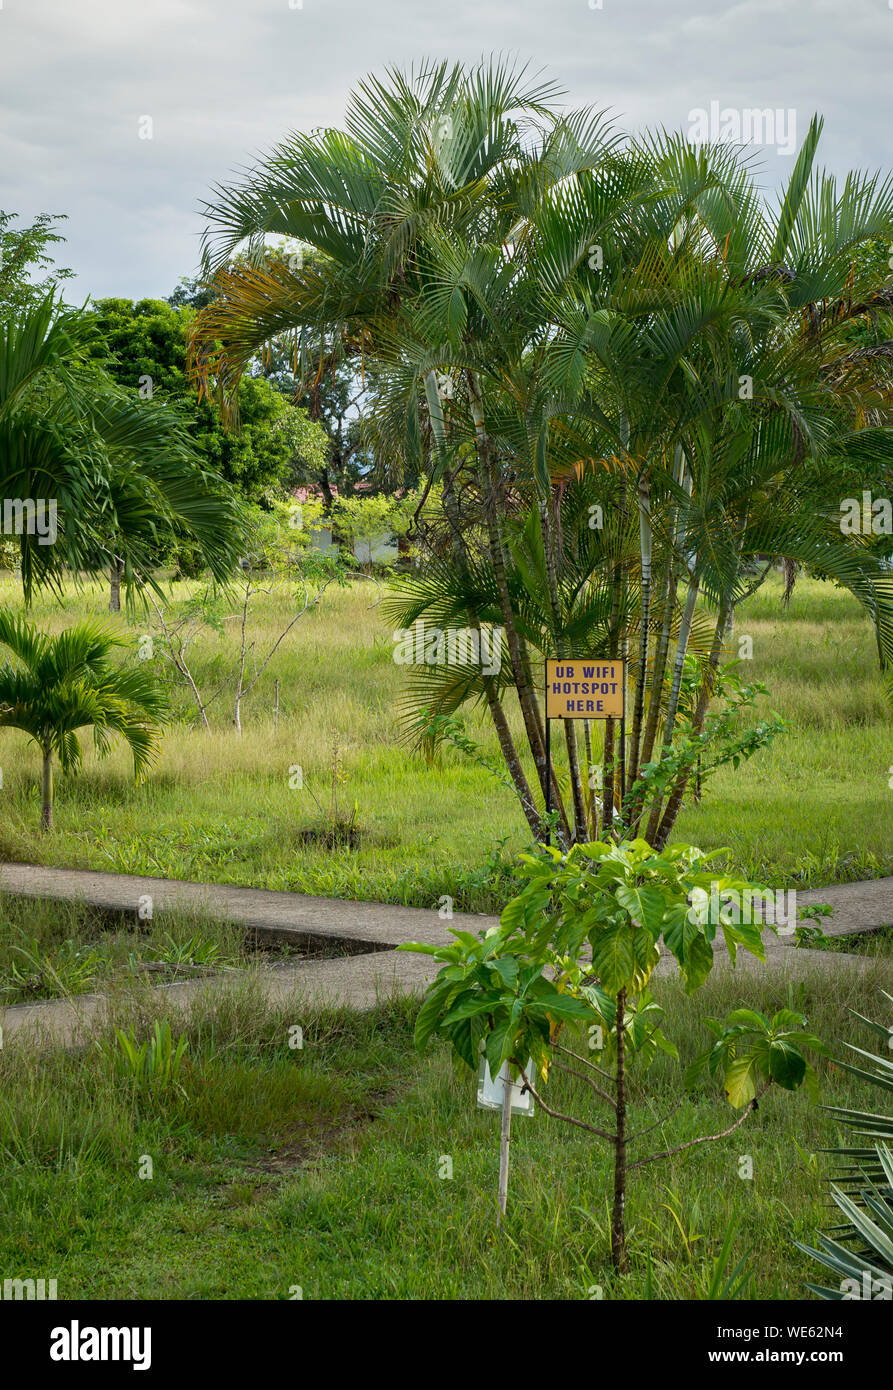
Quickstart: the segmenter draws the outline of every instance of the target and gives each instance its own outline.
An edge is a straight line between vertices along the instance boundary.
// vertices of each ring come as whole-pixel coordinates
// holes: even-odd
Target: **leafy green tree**
[[[78,735],[81,729],[91,728],[97,753],[106,755],[116,734],[124,738],[131,750],[137,779],[150,767],[156,756],[166,699],[146,666],[120,667],[111,662],[112,651],[125,645],[114,633],[94,623],[79,623],[52,637],[7,610],[0,610],[0,643],[12,656],[0,666],[0,727],[23,731],[38,746],[42,759],[41,802],[41,828],[47,832],[53,825],[53,761],[56,756],[64,773],[76,773],[81,766],[82,750]]]
[[[443,966],[427,992],[416,1021],[415,1040],[420,1050],[438,1033],[466,1066],[476,1070],[482,1051],[493,1078],[508,1064],[510,1081],[520,1079],[548,1116],[581,1129],[613,1148],[614,1168],[611,1232],[611,1262],[621,1274],[628,1269],[625,1210],[629,1174],[653,1162],[731,1134],[752,1114],[770,1085],[792,1092],[804,1084],[815,1094],[818,1080],[803,1053],[828,1051],[799,1014],[784,1009],[771,1019],[747,1008],[733,1011],[724,1022],[705,1020],[718,1041],[680,1077],[680,1092],[694,1084],[705,1069],[721,1079],[725,1096],[741,1115],[725,1130],[640,1156],[637,1141],[656,1126],[630,1131],[630,1078],[662,1052],[678,1060],[676,1044],[661,1031],[662,1012],[647,988],[662,951],[671,953],[688,994],[702,986],[714,965],[713,941],[721,936],[734,965],[739,948],[765,960],[757,886],[730,876],[719,876],[699,849],[679,844],[658,855],[644,839],[611,843],[575,844],[567,854],[545,847],[521,857],[523,890],[504,907],[499,925],[479,934],[451,929],[456,942],[446,948],[413,943],[400,948],[430,955]],[[598,1121],[557,1111],[550,1102],[548,1082],[553,1068],[588,1085],[599,1111]]]
[[[844,460],[890,474],[893,434],[867,415],[890,400],[884,363],[847,342],[847,324],[890,303],[886,267],[862,249],[893,233],[893,181],[856,173],[843,186],[814,166],[821,122],[813,122],[777,211],[769,208],[739,150],[697,147],[669,134],[626,143],[596,112],[558,112],[554,87],[529,84],[523,72],[493,63],[469,70],[439,64],[366,82],[350,101],[344,131],[293,136],[238,185],[220,190],[208,207],[207,256],[216,296],[197,319],[195,345],[200,368],[230,398],[264,346],[291,333],[296,356],[317,353],[319,379],[344,359],[374,374],[376,453],[390,464],[442,480],[443,523],[431,571],[446,605],[462,590],[470,624],[497,620],[505,633],[507,677],[465,684],[466,697],[486,699],[512,781],[534,835],[543,832],[543,803],[550,791],[564,839],[583,841],[591,819],[575,724],[565,721],[569,794],[548,785],[543,721],[533,678],[535,655],[571,656],[602,613],[605,655],[625,658],[632,678],[626,747],[611,720],[604,726],[602,835],[638,829],[647,781],[676,756],[680,683],[700,604],[713,624],[689,732],[703,733],[735,607],[756,587],[755,560],[805,564],[852,589],[876,627],[879,653],[893,693],[893,582],[868,544],[844,535],[828,506]],[[607,519],[604,547],[586,546],[592,566],[582,573],[564,524],[568,500],[579,484]],[[692,769],[684,761],[648,816],[646,835],[663,845],[675,823]],[[265,237],[280,235],[312,249],[295,264],[260,253]],[[521,752],[503,706],[511,686],[518,697],[527,749]],[[535,636],[528,618],[532,579],[545,623]],[[449,699],[463,688],[446,666],[439,672]]]
[[[200,393],[189,377],[187,362],[187,339],[193,311],[158,300],[105,299],[93,304],[100,339],[96,349],[110,375],[119,385],[149,399],[167,402],[179,410],[194,446],[206,467],[239,489],[249,501],[258,502],[267,492],[279,492],[300,477],[304,469],[318,466],[326,441],[304,412],[292,406],[260,377],[245,375],[238,389],[238,427],[228,427],[215,401]]]
[[[70,269],[57,267],[49,248],[65,240],[55,228],[57,223],[63,219],[61,215],[39,214],[30,227],[15,227],[16,214],[0,211],[0,316],[21,309],[37,300],[45,298],[60,282],[72,277],[73,273]],[[33,276],[49,272],[44,279],[35,282]]]

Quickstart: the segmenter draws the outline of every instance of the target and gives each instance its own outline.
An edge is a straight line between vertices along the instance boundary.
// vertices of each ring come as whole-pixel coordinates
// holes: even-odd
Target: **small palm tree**
[[[166,707],[166,697],[146,668],[115,667],[110,660],[114,648],[126,645],[114,633],[97,624],[83,622],[70,627],[54,638],[6,610],[0,610],[0,642],[16,659],[0,664],[0,726],[22,730],[39,746],[43,757],[41,829],[53,828],[53,759],[55,754],[64,773],[77,772],[83,758],[77,731],[92,726],[95,747],[101,756],[106,754],[116,733],[124,737],[131,748],[137,779],[151,765],[157,753],[161,723]]]

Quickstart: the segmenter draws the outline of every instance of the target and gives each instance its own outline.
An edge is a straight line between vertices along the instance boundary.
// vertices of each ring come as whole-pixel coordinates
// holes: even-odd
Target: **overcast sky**
[[[687,130],[693,109],[767,107],[795,112],[799,139],[815,109],[826,115],[823,161],[835,170],[892,165],[890,81],[893,0],[600,0],[529,0],[169,0],[0,0],[0,207],[30,219],[40,212],[66,213],[67,244],[58,257],[78,274],[66,296],[165,296],[198,262],[199,201],[209,188],[293,130],[340,123],[348,91],[368,71],[430,57],[471,61],[495,51],[511,51],[543,68],[567,89],[569,103],[612,108],[628,128],[657,124]],[[762,151],[768,189],[791,167],[792,158]],[[152,116],[153,139],[139,139],[140,118]]]

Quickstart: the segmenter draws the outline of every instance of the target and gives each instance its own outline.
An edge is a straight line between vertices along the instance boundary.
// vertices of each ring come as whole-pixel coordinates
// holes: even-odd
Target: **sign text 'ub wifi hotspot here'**
[[[624,711],[624,662],[619,660],[575,659],[550,659],[546,661],[546,719],[587,719],[594,720],[623,717]]]

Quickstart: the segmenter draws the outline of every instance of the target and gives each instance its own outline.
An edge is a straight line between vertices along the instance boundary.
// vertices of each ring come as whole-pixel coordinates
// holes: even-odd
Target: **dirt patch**
[[[356,1148],[368,1129],[380,1118],[383,1111],[397,1099],[397,1091],[370,1093],[368,1105],[350,1111],[338,1120],[322,1120],[311,1126],[297,1139],[293,1136],[277,1145],[270,1145],[264,1155],[242,1165],[246,1173],[262,1173],[273,1179],[283,1180],[299,1169],[325,1154],[342,1154]]]

